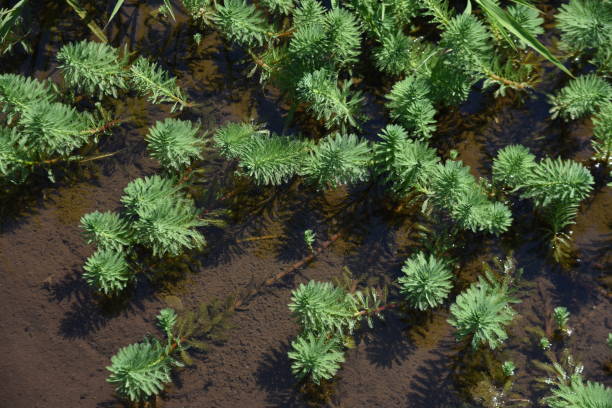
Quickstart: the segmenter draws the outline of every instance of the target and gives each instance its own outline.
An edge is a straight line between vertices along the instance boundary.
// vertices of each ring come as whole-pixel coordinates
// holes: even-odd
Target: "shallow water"
[[[328,280],[350,270],[354,277],[370,285],[387,285],[399,276],[401,265],[418,244],[417,223],[428,223],[412,209],[392,210],[396,206],[377,189],[363,186],[320,194],[298,183],[275,189],[257,189],[232,176],[232,168],[211,152],[200,164],[206,171],[200,187],[192,189],[201,207],[220,205],[232,211],[232,221],[226,230],[207,229],[208,251],[191,257],[186,265],[165,264],[168,280],[152,283],[142,280],[122,305],[100,304],[80,278],[85,258],[92,252],[80,235],[78,219],[89,211],[118,209],[121,191],[131,179],[156,173],[156,163],[147,156],[143,136],[154,121],[170,116],[199,121],[206,130],[230,120],[257,120],[280,132],[285,111],[274,91],[262,89],[255,79],[244,78],[251,67],[240,51],[230,50],[215,33],[206,32],[199,47],[190,39],[194,31],[183,14],[177,12],[177,23],[151,18],[151,6],[128,0],[109,30],[111,42],[153,57],[174,75],[197,107],[172,114],[167,106],[153,106],[131,95],[109,105],[115,116],[126,121],[101,143],[102,152],[119,151],[116,155],[52,184],[41,180],[17,216],[3,219],[0,243],[0,309],[10,312],[0,321],[0,338],[4,353],[0,395],[10,407],[121,407],[105,379],[109,359],[118,349],[153,331],[155,313],[177,295],[186,307],[242,293],[292,265],[307,254],[301,233],[308,228],[315,230],[320,243],[338,231],[343,234],[312,263],[259,293],[236,313],[228,339],[197,359],[196,367],[178,371],[163,398],[163,407],[295,407],[308,405],[292,377],[286,353],[298,330],[287,310],[291,289],[309,279]],[[452,254],[458,258],[456,295],[482,271],[482,263],[512,251],[525,278],[518,295],[523,302],[514,307],[520,314],[509,329],[510,338],[497,360],[513,360],[518,368],[514,390],[537,406],[544,393],[533,380],[543,375],[530,361],[544,358],[530,329],[545,329],[551,308],[562,304],[572,312],[570,348],[585,365],[586,379],[611,383],[604,367],[609,361],[606,334],[612,330],[609,281],[612,194],[601,186],[585,204],[572,231],[579,262],[564,270],[549,259],[540,224],[527,202],[515,202],[513,230],[501,238],[462,233]],[[475,388],[480,370],[474,357],[456,343],[444,309],[424,316],[391,313],[372,330],[362,329],[330,391],[332,407],[457,407],[461,404],[465,383]],[[549,120],[546,95],[567,79],[554,73],[526,96],[500,99],[475,91],[469,102],[455,111],[441,112],[434,144],[444,156],[453,148],[477,176],[490,177],[491,159],[499,148],[514,143],[524,144],[539,156],[560,156],[588,162],[590,122],[563,123]],[[1,70],[59,80],[53,55],[62,44],[92,36],[63,3],[47,3],[40,27],[33,27],[34,54],[0,58]],[[370,96],[367,111],[373,118],[364,125],[363,136],[371,140],[383,124],[381,95]],[[294,130],[317,134],[321,132],[310,120],[298,116]],[[203,187],[218,195],[237,189],[239,193],[221,203],[200,191]],[[111,8],[113,1],[100,1],[100,12]],[[240,242],[248,238],[269,235],[277,238]],[[360,86],[370,90],[373,85],[363,81]]]

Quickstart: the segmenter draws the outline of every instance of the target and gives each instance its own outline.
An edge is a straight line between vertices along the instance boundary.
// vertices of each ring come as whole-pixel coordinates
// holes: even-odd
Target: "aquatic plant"
[[[291,367],[292,373],[299,379],[310,378],[315,384],[319,384],[323,380],[327,380],[333,377],[340,367],[340,363],[344,362],[344,356],[340,349],[338,342],[335,338],[327,339],[324,337],[315,337],[311,332],[305,335],[297,338],[292,344],[292,351],[288,352],[289,359],[293,360]]]
[[[108,296],[117,294],[126,288],[129,282],[133,277],[133,273],[130,268],[124,252],[111,249],[99,249],[91,256],[87,260],[83,268],[86,272],[82,276],[88,284],[96,290],[101,293]]]
[[[94,211],[94,212],[86,214],[81,218],[80,222],[83,229],[85,238],[88,244],[94,244],[100,248],[119,251],[128,246],[133,242],[133,233],[127,221],[118,214],[113,212],[104,212]]]
[[[340,335],[351,333],[356,324],[355,313],[358,312],[357,305],[353,297],[343,289],[335,286],[328,282],[309,281],[306,285],[300,284],[298,288],[292,292],[292,296],[289,308],[301,327],[308,333],[336,333]]]
[[[395,194],[400,196],[405,195],[419,186],[427,184],[429,177],[439,160],[435,150],[424,142],[411,140],[406,130],[398,125],[387,125],[377,136],[382,140],[375,142],[372,149],[374,154],[373,161],[374,172],[383,177]]]
[[[574,120],[596,112],[605,102],[612,103],[612,86],[604,79],[592,74],[587,74],[576,78],[572,80],[555,95],[550,98],[552,106],[550,110],[553,118],[560,116],[566,120]]]
[[[450,306],[451,316],[448,321],[457,329],[456,336],[458,340],[468,339],[474,351],[484,344],[493,349],[499,347],[508,337],[505,328],[513,319],[516,313],[509,305],[518,301],[509,293],[508,283],[505,279],[500,283],[490,276],[485,278],[481,276],[476,282],[458,296],[454,304]]]
[[[308,109],[312,112],[316,119],[321,120],[327,129],[339,128],[343,130],[350,126],[357,127],[357,116],[363,99],[359,92],[350,92],[351,81],[346,81],[339,87],[337,75],[325,69],[320,69],[311,73],[307,73],[297,84],[297,93],[299,100],[308,104]]]
[[[91,96],[97,96],[101,97],[107,95],[118,96],[118,91],[127,89],[127,61],[126,57],[120,57],[118,49],[103,43],[82,40],[82,41],[65,45],[59,50],[56,57],[59,63],[59,67],[65,80],[70,87],[82,91]]]
[[[435,118],[436,111],[429,97],[430,89],[428,83],[425,79],[413,76],[410,76],[395,84],[387,96],[388,101],[387,106],[390,110],[390,116],[407,130],[413,133],[416,138],[423,139],[430,138],[435,129]]]
[[[153,158],[159,161],[163,168],[169,171],[179,172],[190,166],[193,161],[201,157],[202,151],[204,144],[203,140],[198,137],[199,127],[191,122],[169,118],[163,121],[159,121],[151,128],[145,139],[148,143],[147,148]]]
[[[357,183],[366,179],[369,175],[369,166],[371,158],[371,152],[367,143],[353,134],[346,135],[335,133],[324,138],[312,149],[301,171],[307,180],[315,184],[320,188],[335,188],[340,185]]]
[[[406,260],[402,268],[403,276],[398,279],[400,287],[400,291],[411,306],[420,310],[424,310],[438,306],[446,299],[452,287],[452,280],[453,276],[448,267],[447,262],[437,258],[430,254],[427,258],[423,252],[419,252]]]
[[[535,162],[535,158],[524,146],[507,146],[499,151],[493,162],[493,178],[495,183],[520,193],[521,198],[532,200],[550,226],[550,238],[554,258],[560,262],[566,260],[569,256],[570,237],[563,232],[566,227],[573,224],[581,201],[588,197],[594,183],[594,179],[587,168],[571,160],[545,158],[539,162]]]
[[[505,376],[509,377],[515,375],[516,368],[515,364],[511,361],[505,361],[502,365],[502,370]]]
[[[561,307],[556,307],[553,311],[553,316],[554,320],[557,325],[558,329],[565,334],[570,335],[571,331],[570,327],[568,326],[570,315],[569,311],[565,307],[559,306]]]
[[[171,77],[168,73],[155,62],[150,61],[143,56],[137,58],[130,67],[130,75],[131,85],[140,95],[147,96],[150,103],[168,103],[172,104],[171,111],[180,110],[189,105],[188,101],[181,88],[177,85],[175,77]]]
[[[612,40],[612,4],[606,1],[590,0],[570,0],[569,2],[562,5],[556,15],[557,27],[561,32],[561,46],[568,51],[581,53],[590,52],[603,59],[610,59],[605,54],[609,54],[609,45]]]
[[[552,389],[552,395],[543,399],[549,408],[601,408],[608,407],[612,399],[612,389],[601,384],[588,381],[584,382],[580,376],[574,376],[569,380],[569,384],[560,384],[555,388]]]

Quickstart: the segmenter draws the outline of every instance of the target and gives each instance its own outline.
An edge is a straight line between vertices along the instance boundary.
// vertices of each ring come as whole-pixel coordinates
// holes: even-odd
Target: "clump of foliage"
[[[183,108],[189,105],[186,97],[181,89],[176,83],[176,78],[171,76],[156,63],[149,60],[143,57],[139,57],[130,67],[130,76],[132,87],[143,96],[146,95],[151,103],[168,103],[172,104],[172,111]]]
[[[102,293],[106,295],[111,295],[120,291],[126,287],[129,281],[134,277],[127,260],[125,253],[109,249],[99,249],[93,255],[88,258],[84,267],[85,272],[83,277],[89,285],[96,288]]]
[[[387,98],[389,101],[386,106],[390,109],[390,116],[408,130],[414,133],[415,137],[422,139],[430,138],[435,129],[435,121],[434,117],[436,112],[431,101],[428,96],[430,92],[429,86],[426,79],[410,76],[405,79],[395,84]]]
[[[317,384],[334,376],[340,367],[340,363],[344,361],[343,350],[346,345],[350,343],[349,337],[363,318],[372,326],[372,316],[377,315],[386,307],[381,306],[384,299],[378,297],[374,290],[356,291],[352,286],[351,291],[328,282],[309,281],[306,285],[300,284],[298,288],[293,291],[289,308],[301,328],[301,333],[292,344],[292,350],[288,354],[292,362],[292,371],[296,377],[301,380],[307,379]]]
[[[107,380],[110,384],[114,384],[119,395],[133,402],[145,402],[161,392],[171,380],[171,372],[173,367],[182,367],[186,364],[193,364],[189,352],[191,350],[202,351],[206,349],[206,340],[216,340],[227,326],[227,318],[234,311],[229,304],[220,310],[213,304],[209,305],[203,304],[194,311],[183,311],[177,314],[176,310],[169,308],[162,309],[156,318],[159,327],[164,334],[164,338],[160,339],[149,335],[141,342],[132,344],[122,348],[111,358],[111,365],[106,368],[111,372]]]
[[[336,133],[328,136],[317,144],[311,151],[301,171],[307,179],[322,188],[334,188],[340,185],[357,183],[366,179],[369,175],[368,169],[371,158],[370,148],[367,143],[361,140],[353,134],[344,135]]]
[[[184,193],[174,179],[156,176],[135,179],[127,185],[121,200],[125,207],[124,214],[95,212],[84,215],[81,220],[87,242],[97,245],[100,250],[87,260],[85,278],[95,289],[107,295],[112,295],[124,290],[129,281],[128,262],[136,246],[144,247],[157,257],[177,256],[187,250],[202,248],[206,242],[198,227],[209,225],[223,225],[213,212],[207,218],[202,218],[193,200]]]
[[[501,281],[487,273],[484,277],[479,277],[478,281],[472,285],[458,296],[455,302],[450,308],[451,314],[449,321],[457,330],[456,336],[458,340],[469,340],[474,351],[484,344],[493,349],[499,347],[508,337],[505,328],[513,319],[516,313],[510,305],[519,301],[511,295],[508,276],[504,277]]]
[[[608,1],[588,0],[571,0],[567,3],[562,5],[556,17],[557,23],[557,27],[561,32],[561,46],[569,52],[590,54],[594,57],[595,61],[611,63],[611,58],[609,45],[612,41],[612,5]],[[611,69],[612,65],[608,65],[607,69]]]
[[[577,213],[580,202],[586,198],[592,189],[594,181],[590,171],[578,163],[569,160],[545,158],[539,162],[535,162],[535,158],[525,147],[512,145],[500,150],[493,163],[493,179],[495,183],[508,188],[512,191],[519,191],[521,198],[532,200],[534,204],[541,212],[551,229],[551,242],[554,256],[559,262],[567,258],[570,239],[569,235],[563,232],[565,228],[573,223]]]
[[[118,90],[127,90],[127,74],[126,70],[127,62],[126,58],[121,58],[117,49],[103,43],[98,43],[84,40],[79,42],[65,45],[58,51],[57,58],[60,69],[68,85],[89,95],[97,95],[101,97],[107,95],[118,96]]]
[[[439,306],[447,297],[452,287],[452,280],[453,276],[444,260],[439,259],[432,255],[427,258],[423,252],[419,252],[406,260],[402,268],[403,276],[398,279],[400,286],[400,291],[405,297],[409,304],[413,307],[420,310],[425,310]]]
[[[553,118],[560,116],[567,120],[573,120],[597,112],[600,107],[607,102],[612,102],[612,85],[602,78],[593,74],[588,74],[572,80],[555,95],[551,99],[552,106],[551,111]]]
[[[163,121],[158,121],[150,130],[145,138],[148,143],[148,149],[152,157],[158,160],[164,169],[171,171],[179,172],[190,166],[193,161],[201,157],[204,142],[198,136],[199,126],[195,125],[189,121],[173,119],[166,119]]]
[[[97,116],[88,112],[81,112],[69,105],[59,102],[58,90],[50,81],[40,81],[15,74],[0,74],[0,111],[6,113],[7,127],[0,125],[0,144],[2,163],[0,167],[0,176],[6,184],[17,184],[25,182],[30,174],[41,168],[46,168],[51,179],[53,180],[52,165],[63,162],[77,161],[82,158],[77,152],[95,139],[96,135],[104,131],[105,127]]]
[[[335,339],[327,340],[323,337],[316,337],[311,333],[307,333],[305,336],[299,337],[292,343],[292,351],[288,352],[288,357],[293,361],[291,369],[296,378],[301,380],[307,377],[311,379],[315,384],[319,384],[323,379],[328,380],[334,376],[339,369],[341,364],[344,360],[343,352],[339,351],[341,347]]]

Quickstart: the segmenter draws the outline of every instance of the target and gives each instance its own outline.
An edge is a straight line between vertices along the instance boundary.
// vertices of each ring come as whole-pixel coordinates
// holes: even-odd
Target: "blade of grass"
[[[107,27],[113,19],[118,12],[119,10],[122,6],[125,0],[117,0],[117,1],[112,12],[108,21],[104,27],[105,30]]]
[[[90,29],[99,39],[105,43],[107,43],[108,39],[102,30],[84,8],[80,5],[78,0],[66,0],[66,2],[77,14],[87,25]]]
[[[495,21],[499,26],[504,28],[516,36],[529,46],[564,72],[573,77],[571,73],[547,48],[526,30],[511,16],[491,0],[476,0],[484,11],[489,15],[491,19]]]

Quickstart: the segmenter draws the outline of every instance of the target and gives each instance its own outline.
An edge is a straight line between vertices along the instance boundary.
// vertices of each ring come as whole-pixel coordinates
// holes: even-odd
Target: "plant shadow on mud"
[[[122,294],[120,298],[112,299],[104,299],[94,293],[82,277],[80,272],[74,271],[70,274],[65,276],[57,282],[46,282],[42,284],[42,288],[48,291],[50,300],[59,303],[66,301],[71,302],[69,309],[61,320],[59,326],[59,334],[66,338],[84,338],[102,328],[115,317],[145,311],[144,301],[155,296],[155,290],[146,282],[142,281]]]
[[[266,402],[272,406],[287,407],[301,406],[302,398],[296,390],[297,382],[291,374],[291,364],[287,354],[291,347],[288,340],[282,342],[276,347],[264,353],[256,372],[256,381],[258,386],[267,393]]]
[[[386,316],[384,321],[377,321],[373,329],[364,328],[365,332],[360,337],[365,344],[365,352],[367,359],[377,367],[391,368],[396,364],[400,364],[404,361],[410,358],[417,348],[415,344],[408,337],[406,331],[406,325],[404,320],[392,314]]]

